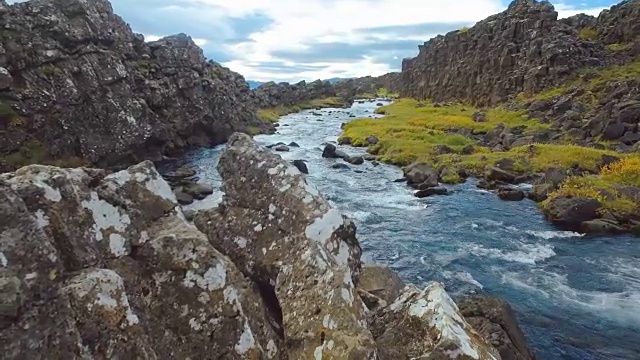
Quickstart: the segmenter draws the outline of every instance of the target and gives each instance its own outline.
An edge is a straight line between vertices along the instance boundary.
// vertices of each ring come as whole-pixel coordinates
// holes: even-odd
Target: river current
[[[405,281],[421,286],[435,280],[443,282],[448,292],[455,297],[473,293],[485,293],[507,299],[515,310],[528,341],[541,360],[570,359],[640,359],[640,239],[631,236],[587,237],[571,232],[559,231],[546,223],[535,203],[528,200],[520,202],[504,202],[492,194],[476,188],[474,181],[450,187],[452,195],[417,199],[405,184],[392,181],[402,176],[401,169],[387,165],[374,166],[368,162],[363,165],[349,165],[350,169],[332,169],[331,165],[342,160],[321,158],[323,143],[336,141],[341,132],[340,125],[352,119],[349,115],[378,117],[373,114],[377,102],[367,102],[348,109],[311,110],[282,117],[277,134],[255,136],[256,140],[265,145],[281,142],[288,143],[294,141],[301,146],[279,154],[286,160],[305,159],[309,170],[308,178],[330,202],[355,221],[366,262],[385,264],[396,270]],[[222,147],[193,151],[179,161],[195,167],[202,181],[220,186],[220,179],[215,167]],[[218,193],[190,206],[195,209],[212,206],[222,195]],[[362,154],[364,150],[345,146],[338,148],[350,154]]]

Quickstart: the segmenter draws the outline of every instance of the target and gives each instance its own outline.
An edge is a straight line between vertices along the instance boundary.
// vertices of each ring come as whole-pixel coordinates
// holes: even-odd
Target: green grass
[[[569,178],[540,205],[544,208],[550,204],[551,200],[560,197],[584,197],[598,200],[603,206],[604,210],[609,210],[622,215],[626,215],[634,213],[640,210],[640,205],[637,200],[627,197],[618,190],[620,185],[640,187],[640,156],[628,156],[615,163],[609,165],[602,169],[599,175],[578,176]]]
[[[592,28],[588,27],[580,30],[578,35],[580,39],[590,41],[596,40],[598,35],[596,30]]]
[[[282,106],[274,108],[259,109],[257,112],[258,116],[263,122],[274,123],[278,121],[280,117],[293,113],[308,109],[336,107],[344,107],[345,103],[344,100],[338,97],[328,97],[330,98],[316,99],[290,106]]]
[[[621,44],[619,43],[616,43],[612,44],[606,45],[606,48],[611,51],[616,52],[620,52],[628,50],[631,48],[632,43]]]
[[[516,98],[517,101],[547,100],[557,96],[565,94],[569,88],[575,87],[583,89],[583,94],[575,99],[579,101],[589,109],[597,108],[599,99],[607,95],[605,87],[607,83],[617,82],[640,78],[640,60],[636,60],[623,65],[617,65],[604,68],[586,68],[580,71],[574,79],[568,81],[561,86],[548,89],[536,94],[527,94],[521,93]]]
[[[454,167],[462,167],[475,174],[481,174],[486,165],[492,165],[500,159],[509,158],[515,161],[514,169],[519,172],[543,171],[550,167],[568,168],[576,164],[595,172],[598,168],[603,154],[616,155],[613,151],[601,150],[573,145],[551,144],[538,144],[521,146],[502,152],[492,152],[486,147],[474,146],[474,154],[462,154],[462,148],[470,144],[476,144],[473,140],[461,135],[447,132],[448,130],[464,128],[477,132],[484,132],[495,128],[499,123],[508,127],[523,126],[528,130],[542,129],[548,126],[524,116],[522,112],[509,111],[499,107],[486,110],[487,122],[477,123],[470,118],[475,109],[465,105],[456,105],[436,107],[431,103],[422,103],[423,107],[417,107],[417,100],[401,99],[383,109],[387,116],[379,119],[357,119],[346,124],[342,137],[351,137],[351,143],[356,146],[367,146],[366,138],[372,135],[380,139],[376,145],[369,147],[369,151],[380,156],[381,161],[402,166],[417,161],[432,163],[436,166]],[[449,146],[455,153],[442,153],[438,151],[441,145]]]
[[[71,156],[56,158],[52,156],[47,148],[38,140],[32,140],[23,144],[20,150],[0,157],[0,163],[15,168],[17,168],[31,164],[38,164],[51,165],[61,167],[78,167],[85,166],[87,163],[79,157]]]

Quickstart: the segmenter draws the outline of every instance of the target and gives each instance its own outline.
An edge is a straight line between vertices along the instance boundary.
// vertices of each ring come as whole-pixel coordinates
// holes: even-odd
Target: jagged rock
[[[376,94],[380,89],[384,88],[393,93],[398,93],[400,89],[400,74],[391,72],[378,77],[367,76],[365,77],[342,80],[333,85],[338,95],[344,98],[355,97],[359,95],[372,94]],[[358,103],[366,103],[362,101]]]
[[[81,358],[207,358],[217,354],[236,359],[286,357],[282,340],[273,328],[258,288],[246,279],[229,259],[213,248],[205,236],[186,222],[169,186],[156,171],[150,162],[145,162],[110,175],[95,169],[62,169],[54,167],[34,165],[0,176],[0,234],[12,234],[0,237],[0,287],[9,291],[10,307],[2,308],[0,336],[3,340],[3,359]]]
[[[598,200],[578,197],[570,198],[562,197],[558,197],[550,200],[549,204],[544,208],[544,212],[547,219],[557,226],[571,230],[580,230],[581,223],[598,218],[598,210],[603,206]]]
[[[352,143],[352,139],[349,137],[339,137],[337,141],[338,145],[353,145]]]
[[[362,156],[346,156],[342,158],[347,162],[354,165],[360,165],[364,163],[364,160]]]
[[[355,288],[360,272],[361,249],[355,235],[355,225],[328,204],[318,192],[295,167],[260,147],[248,135],[235,134],[231,138],[217,166],[223,180],[224,200],[219,208],[203,211],[196,215],[195,225],[206,233],[213,245],[231,258],[247,276],[272,291],[281,309],[283,330],[287,339],[287,350],[290,358],[332,357],[337,358],[371,358],[376,350],[365,320],[366,308],[358,296]]]
[[[534,352],[528,346],[525,337],[520,328],[515,314],[510,305],[506,302],[500,299],[486,296],[472,296],[463,299],[457,303],[460,312],[466,320],[484,339],[492,344],[499,352],[502,360],[536,360]]]
[[[273,108],[281,106],[288,107],[304,103],[312,100],[333,97],[337,96],[336,90],[332,84],[327,81],[318,80],[311,82],[301,81],[295,84],[291,84],[284,82],[279,83],[269,82],[263,84],[257,88],[252,90],[252,103],[258,108]],[[345,98],[345,106],[351,105],[352,100]]]
[[[335,145],[331,144],[326,144],[323,150],[322,157],[325,158],[336,158],[340,157],[336,154],[336,152],[337,151]]]
[[[181,205],[187,205],[192,204],[195,200],[193,196],[187,193],[180,188],[181,189],[177,189],[173,190],[174,195],[176,198],[177,202]]]
[[[396,300],[405,285],[396,272],[385,266],[371,265],[363,265],[358,284],[358,288],[383,300],[388,304],[390,304]]]
[[[544,183],[540,184],[534,184],[529,194],[530,199],[537,202],[541,202],[547,199],[548,197],[556,188],[553,184],[549,183]]]
[[[501,357],[493,346],[488,343],[468,324],[460,313],[457,306],[444,290],[443,286],[439,283],[433,283],[421,291],[413,286],[407,286],[398,299],[393,303],[375,313],[370,321],[370,326],[377,345],[379,358],[384,360],[417,358],[448,359],[453,357],[483,360],[497,360]]]
[[[440,35],[419,46],[418,57],[405,59],[402,63],[402,81],[401,96],[438,101],[458,100],[483,106],[491,105],[507,100],[510,95],[521,93],[534,93],[566,79],[577,69],[602,64],[606,54],[602,46],[579,38],[577,29],[557,20],[557,13],[550,3],[531,0],[516,0],[503,12],[492,16],[467,29],[450,32],[444,36]],[[558,53],[562,53],[562,61],[551,61]]]
[[[213,193],[215,191],[211,185],[202,183],[191,183],[182,187],[182,191],[196,199],[200,200]]]
[[[516,176],[513,174],[507,171],[497,167],[487,166],[485,169],[485,177],[490,181],[498,181],[508,183],[514,182]]]
[[[43,0],[22,2],[7,6],[0,13],[5,49],[10,49],[3,58],[1,66],[15,79],[20,78],[20,86],[13,86],[6,96],[15,100],[19,115],[24,120],[20,126],[5,130],[5,141],[0,148],[0,157],[37,147],[44,150],[50,159],[67,159],[80,158],[88,163],[104,166],[118,166],[180,152],[189,147],[221,144],[233,131],[245,131],[250,128],[268,132],[271,127],[259,120],[251,103],[251,93],[243,77],[212,61],[206,61],[202,51],[187,35],[181,34],[146,43],[141,35],[133,33],[131,29],[113,10],[108,0],[83,1],[79,0]]]
[[[580,225],[580,230],[585,233],[595,234],[598,233],[620,233],[624,232],[624,228],[615,220],[601,219],[597,219],[593,220],[585,221]]]
[[[297,159],[299,160],[294,160],[292,163],[299,171],[305,174],[309,174],[308,168],[304,160],[301,160]]]
[[[499,198],[506,201],[520,201],[524,199],[525,198],[525,194],[523,190],[515,188],[506,187],[503,187],[499,188],[497,193]]]
[[[11,75],[7,69],[3,67],[0,67],[0,90],[6,90],[8,89],[12,86],[13,80]]]
[[[424,163],[415,163],[408,166],[403,169],[404,175],[406,179],[409,184],[420,184],[428,180],[437,182],[439,175],[438,171],[428,164]]]
[[[419,191],[415,192],[414,196],[419,198],[423,198],[436,195],[448,195],[449,193],[447,189],[442,187],[432,187],[421,190],[417,190]]]

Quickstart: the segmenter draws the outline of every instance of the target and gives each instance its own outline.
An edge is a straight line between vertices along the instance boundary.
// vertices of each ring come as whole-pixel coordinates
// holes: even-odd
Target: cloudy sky
[[[374,75],[378,75],[399,70],[402,58],[417,55],[417,45],[436,35],[467,26],[506,8],[510,0],[111,0],[114,10],[130,24],[134,31],[144,34],[147,40],[181,32],[189,34],[204,50],[206,56],[244,75],[247,79],[262,81],[291,81]],[[612,0],[561,0],[564,2],[553,2],[561,18],[582,12],[595,15],[618,1]]]

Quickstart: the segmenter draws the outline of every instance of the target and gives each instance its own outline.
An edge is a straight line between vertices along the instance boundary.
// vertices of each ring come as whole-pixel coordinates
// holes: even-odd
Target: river
[[[309,180],[318,187],[328,200],[356,222],[365,261],[385,264],[396,270],[406,282],[424,285],[434,280],[443,282],[452,296],[483,292],[507,299],[514,308],[529,342],[541,360],[570,359],[640,359],[640,240],[631,236],[601,237],[583,237],[579,234],[557,230],[545,222],[535,203],[528,200],[520,202],[504,202],[488,192],[476,188],[474,181],[448,187],[454,191],[452,195],[418,199],[412,196],[413,191],[403,183],[392,182],[403,174],[398,168],[386,165],[374,166],[367,162],[361,166],[349,165],[351,169],[333,169],[329,165],[343,160],[321,158],[323,142],[335,141],[341,132],[339,125],[352,119],[349,114],[359,117],[372,116],[377,103],[354,104],[351,109],[330,109],[307,111],[282,117],[278,134],[257,136],[256,140],[263,144],[294,141],[301,146],[280,155],[287,160],[302,159],[308,161]],[[195,167],[203,181],[219,186],[220,180],[215,168],[222,147],[194,151],[179,161]],[[197,208],[211,206],[221,195],[216,194],[190,207]],[[364,149],[339,147],[349,154],[362,154]]]

